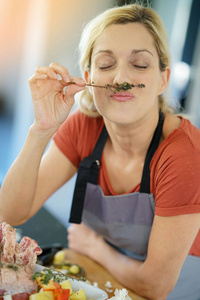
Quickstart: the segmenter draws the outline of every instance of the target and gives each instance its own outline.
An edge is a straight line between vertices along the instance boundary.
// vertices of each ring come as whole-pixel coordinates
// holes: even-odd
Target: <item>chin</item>
[[[135,120],[132,118],[134,117],[128,118],[127,115],[118,114],[120,115],[115,116],[117,115],[113,116],[114,115],[110,116],[106,116],[104,115],[103,117],[110,122],[111,122],[117,125],[124,126],[128,126],[133,124]]]

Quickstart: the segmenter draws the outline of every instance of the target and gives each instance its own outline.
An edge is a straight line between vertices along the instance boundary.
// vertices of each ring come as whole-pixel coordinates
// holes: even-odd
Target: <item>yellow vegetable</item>
[[[73,293],[72,286],[69,280],[66,280],[60,283],[62,288],[65,289],[70,289],[70,295]]]
[[[43,292],[37,293],[29,296],[29,300],[55,300],[55,297],[53,291],[45,291]]]
[[[42,276],[36,278],[36,283],[39,285],[37,286],[41,286],[43,283],[42,279],[46,278],[45,277],[45,276],[46,275]]]
[[[65,260],[65,251],[63,250],[58,251],[54,256],[53,263],[54,264],[60,264],[64,262]]]
[[[87,300],[86,295],[83,289],[81,287],[81,289],[74,293],[70,296],[70,300]]]
[[[80,270],[79,266],[77,265],[73,265],[69,268],[69,272],[73,274],[78,274]]]

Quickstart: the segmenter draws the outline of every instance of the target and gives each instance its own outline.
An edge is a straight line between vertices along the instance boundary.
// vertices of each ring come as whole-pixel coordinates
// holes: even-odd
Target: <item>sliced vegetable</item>
[[[50,291],[61,290],[62,288],[60,284],[53,281],[54,280],[49,280],[49,283],[47,285],[43,284],[42,286],[44,291]]]
[[[67,300],[69,299],[70,291],[69,289],[62,289],[58,290],[58,289],[54,291],[55,296],[55,300]]]
[[[69,268],[69,272],[75,275],[79,273],[80,271],[80,269],[78,265],[73,265]]]
[[[63,262],[64,260],[65,262],[65,251],[63,250],[58,251],[55,255],[54,254],[53,264],[59,264]]]
[[[45,291],[43,292],[37,293],[29,296],[29,300],[55,300],[55,296],[53,291]]]
[[[81,287],[81,289],[74,293],[70,296],[70,300],[87,300],[86,295],[83,289]]]
[[[61,282],[61,287],[64,289],[69,289],[70,291],[70,295],[73,293],[72,286],[69,280],[64,280],[66,281]]]

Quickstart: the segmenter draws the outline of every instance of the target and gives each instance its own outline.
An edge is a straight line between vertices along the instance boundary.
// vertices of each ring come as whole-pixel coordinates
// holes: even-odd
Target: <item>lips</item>
[[[123,102],[131,100],[135,98],[135,95],[131,94],[133,93],[125,92],[118,92],[114,94],[113,92],[110,96],[114,100]]]

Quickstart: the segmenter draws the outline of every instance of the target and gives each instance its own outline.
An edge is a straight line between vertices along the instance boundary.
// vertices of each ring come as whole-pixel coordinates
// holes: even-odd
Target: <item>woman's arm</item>
[[[31,136],[31,143],[28,142],[29,134],[27,140],[19,156],[13,164],[7,174],[0,190],[0,222],[5,221],[13,226],[19,225],[25,222],[37,212],[48,198],[60,187],[74,175],[77,169],[64,155],[59,149],[53,141],[41,162],[42,150],[42,145],[38,145],[39,143],[33,143],[34,138]]]
[[[125,286],[138,294],[147,298],[155,300],[166,299],[167,296],[174,287],[177,281],[181,268],[196,236],[200,227],[200,214],[190,214],[178,216],[168,217],[163,217],[155,216],[149,242],[147,259],[143,262],[132,259],[118,252],[110,246],[98,235],[84,225],[72,225],[69,229],[69,247],[90,257],[102,265],[120,282]]]
[[[68,69],[53,62],[49,67],[40,67],[36,69],[36,72],[29,82],[33,101],[35,119],[33,124],[30,128],[24,147],[18,157],[9,170],[5,178],[0,191],[0,222],[6,221],[14,226],[21,224],[31,217],[42,205],[47,198],[59,187],[70,178],[77,170],[53,143],[42,161],[42,159],[45,149],[51,138],[56,131],[68,116],[71,109],[74,103],[74,95],[85,88],[85,82],[80,78],[69,77]],[[71,80],[77,84],[67,86],[67,83]],[[61,76],[62,80],[58,80],[57,74]],[[62,90],[66,87],[64,94]]]

